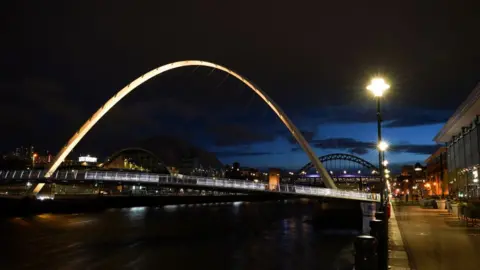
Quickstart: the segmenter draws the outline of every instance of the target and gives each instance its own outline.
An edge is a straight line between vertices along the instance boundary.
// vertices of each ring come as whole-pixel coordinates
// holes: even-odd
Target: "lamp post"
[[[373,94],[376,99],[377,109],[376,116],[377,114],[377,126],[378,142],[379,158],[379,162],[380,178],[383,184],[382,183],[381,202],[383,206],[385,200],[384,195],[385,183],[385,179],[383,179],[384,174],[383,163],[383,159],[382,155],[384,151],[388,148],[388,144],[382,141],[381,124],[382,120],[381,115],[381,98],[386,90],[387,90],[391,87],[387,84],[386,84],[384,79],[380,78],[373,78],[367,88]]]
[[[380,218],[383,220],[383,242],[379,239],[382,243],[379,247],[382,255],[379,254],[379,264],[379,269],[388,269],[388,221],[386,201],[385,194],[386,187],[386,183],[384,167],[384,162],[383,153],[388,149],[388,144],[384,141],[382,141],[381,122],[382,122],[381,113],[381,99],[385,91],[389,89],[390,87],[383,78],[373,78],[367,88],[374,96],[376,98],[377,112],[376,111],[377,119],[377,131],[378,139],[377,143],[379,163],[379,169],[381,184],[381,194],[380,192],[381,205],[383,212],[383,217]]]

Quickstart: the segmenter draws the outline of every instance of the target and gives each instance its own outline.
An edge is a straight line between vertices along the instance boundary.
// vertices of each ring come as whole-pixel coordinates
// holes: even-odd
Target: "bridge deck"
[[[48,179],[52,181],[108,181],[151,184],[186,187],[201,187],[213,189],[227,189],[242,192],[261,192],[281,194],[292,196],[311,197],[321,197],[375,202],[379,202],[380,198],[379,194],[354,191],[304,186],[298,185],[280,184],[275,187],[271,187],[267,184],[240,180],[227,179],[180,175],[167,175],[150,173],[130,172],[93,171],[68,170],[70,171],[58,171]],[[0,171],[0,180],[23,180],[42,181],[47,179],[44,176],[46,171],[26,170],[21,171]]]

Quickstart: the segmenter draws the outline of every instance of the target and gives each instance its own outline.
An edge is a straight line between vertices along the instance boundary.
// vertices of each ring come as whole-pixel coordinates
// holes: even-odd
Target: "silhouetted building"
[[[231,179],[245,179],[241,171],[240,170],[240,165],[238,162],[234,162],[231,167],[227,165],[225,169],[225,177]]]

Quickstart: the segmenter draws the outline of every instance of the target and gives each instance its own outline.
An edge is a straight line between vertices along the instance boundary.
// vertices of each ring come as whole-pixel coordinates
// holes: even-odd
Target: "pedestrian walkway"
[[[392,215],[390,243],[392,251],[391,254],[390,264],[394,266],[397,256],[399,260],[405,256],[404,252],[396,254],[395,249],[402,244],[395,235],[395,229],[392,224],[397,223],[403,237],[403,245],[410,261],[411,268],[418,270],[480,270],[480,228],[466,227],[464,222],[448,214],[446,210],[432,209],[424,209],[417,206],[406,206],[395,206],[394,217]]]
[[[389,263],[390,269],[395,270],[404,270],[411,269],[409,259],[407,254],[402,236],[400,231],[395,213],[395,209],[391,211],[391,216],[389,220]]]

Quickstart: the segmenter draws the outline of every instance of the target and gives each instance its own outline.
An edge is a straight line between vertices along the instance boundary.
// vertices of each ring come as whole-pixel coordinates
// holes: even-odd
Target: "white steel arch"
[[[54,160],[49,167],[45,175],[46,179],[50,177],[73,149],[92,127],[113,107],[124,97],[140,85],[152,78],[167,71],[178,68],[188,66],[200,66],[209,67],[221,70],[233,76],[242,82],[254,91],[275,113],[286,126],[305,152],[317,170],[321,175],[326,187],[331,188],[336,188],[334,182],[319,159],[301,133],[277,104],[264,92],[258,87],[248,80],[237,73],[223,66],[214,63],[198,60],[187,60],[175,62],[161,66],[146,73],[129,84],[122,89],[105,103],[100,109],[95,112],[71,138],[56,156]]]

